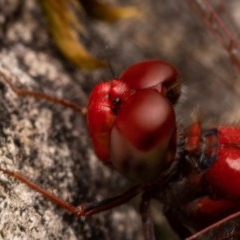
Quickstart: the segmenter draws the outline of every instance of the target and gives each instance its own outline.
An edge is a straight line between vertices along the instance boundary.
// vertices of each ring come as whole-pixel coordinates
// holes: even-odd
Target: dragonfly
[[[231,219],[234,219],[236,217],[237,218],[239,216],[231,217]],[[194,239],[193,237],[190,237],[190,239]],[[211,134],[215,135],[211,131]],[[174,178],[175,176],[170,176]],[[135,190],[135,188],[131,190]],[[234,235],[230,235],[230,236],[234,236]],[[210,23],[212,23],[211,21]],[[171,179],[172,181],[174,181]],[[226,220],[228,222],[228,220]],[[213,227],[212,229],[214,229]],[[212,21],[212,20],[211,20]],[[230,39],[231,40],[231,39]],[[234,49],[234,48],[233,49]],[[7,173],[7,172],[6,172]],[[8,172],[9,173],[9,172]],[[230,222],[230,221],[229,221]],[[213,230],[214,231],[214,230]],[[236,231],[235,232],[236,232]],[[203,233],[202,233],[203,234]],[[202,236],[203,236],[203,235]],[[224,239],[224,238],[223,238]]]

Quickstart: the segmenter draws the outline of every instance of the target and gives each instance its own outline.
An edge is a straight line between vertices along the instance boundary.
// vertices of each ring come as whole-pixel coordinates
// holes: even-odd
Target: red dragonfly
[[[179,133],[178,141],[176,141],[176,132],[175,117],[172,106],[176,103],[179,96],[180,75],[172,65],[162,61],[147,61],[132,66],[125,71],[117,80],[99,85],[94,89],[90,99],[88,111],[89,126],[97,154],[108,166],[117,170],[140,183],[134,186],[119,196],[101,201],[96,204],[82,205],[79,209],[70,205],[29,181],[20,174],[3,169],[2,171],[22,181],[54,202],[76,215],[87,216],[115,207],[142,193],[141,211],[145,236],[145,240],[154,239],[151,219],[148,211],[149,201],[153,198],[159,199],[164,205],[164,211],[170,223],[180,236],[184,237],[190,234],[192,229],[198,230],[238,210],[237,199],[239,199],[236,180],[238,179],[237,160],[239,153],[238,147],[239,143],[238,136],[239,128],[223,126],[212,128],[202,129],[200,122],[196,122],[184,131]],[[128,121],[133,120],[131,128],[135,128],[139,131],[125,130],[127,112],[135,112],[135,106],[140,102],[142,106],[151,98],[153,98],[148,104],[152,106],[165,106],[160,110],[156,110],[156,114],[166,116],[156,126],[151,121],[148,125],[154,125],[154,130],[148,136],[148,130],[138,128],[139,124],[135,115],[129,116]],[[188,239],[209,238],[213,235],[217,239],[228,239],[239,236],[236,226],[238,219],[238,213]],[[56,99],[46,95],[20,90],[11,86],[14,91],[20,95],[31,96],[44,99],[67,106],[84,113],[85,110],[70,102],[64,100]],[[129,139],[139,147],[141,164],[137,166],[127,166],[126,158],[139,160],[139,153],[124,143]],[[238,57],[231,53],[237,49],[234,38],[227,33],[229,43],[226,47],[230,56],[238,67]],[[107,92],[107,96],[111,95],[111,102],[105,102],[101,103],[103,94]],[[102,108],[110,110],[117,119],[110,119],[113,117],[101,112]],[[222,226],[223,232],[218,229],[219,224],[229,224],[234,221],[233,228]],[[208,23],[210,26],[217,21],[213,14]],[[154,78],[156,74],[162,78],[156,82]],[[143,135],[145,139],[141,141],[139,135]],[[141,153],[147,149],[146,157]],[[96,122],[96,118],[101,121],[101,125]],[[164,132],[164,137],[161,136],[158,132]],[[155,140],[149,145],[149,139]],[[138,77],[139,81],[130,79]],[[130,99],[135,105],[129,104]],[[147,114],[144,121],[148,121]],[[117,149],[121,145],[122,151]],[[215,218],[208,218],[213,214]],[[146,72],[145,77],[141,71]],[[228,235],[223,235],[226,230]],[[109,139],[110,134],[114,135]],[[143,176],[144,181],[140,180]],[[150,170],[145,173],[146,169]]]

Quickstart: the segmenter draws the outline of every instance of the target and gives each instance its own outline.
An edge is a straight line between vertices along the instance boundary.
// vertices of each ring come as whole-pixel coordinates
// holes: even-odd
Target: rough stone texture
[[[86,27],[89,31],[89,39],[86,44],[94,55],[105,58],[109,55],[116,76],[131,63],[148,58],[158,58],[165,59],[177,65],[184,75],[183,96],[177,110],[180,122],[186,124],[190,122],[190,114],[196,105],[200,106],[210,123],[219,118],[233,122],[238,122],[235,106],[237,96],[232,93],[232,87],[227,87],[228,81],[236,78],[236,72],[222,48],[211,35],[207,33],[185,1],[130,0],[121,3],[137,5],[144,13],[143,19],[122,22],[112,25],[86,19]],[[124,178],[101,165],[94,154],[87,131],[85,119],[71,110],[36,100],[18,98],[0,78],[0,151],[1,167],[19,171],[37,183],[66,200],[75,204],[101,199],[118,192],[130,185]],[[82,105],[86,105],[88,93],[96,83],[112,77],[109,69],[87,72],[76,68],[65,60],[55,47],[48,34],[43,15],[36,1],[0,0],[0,73],[11,80],[16,85],[71,99]],[[123,206],[87,219],[80,219],[65,212],[19,182],[0,173],[0,238],[5,239],[88,239],[121,240],[142,239],[141,224],[137,211],[137,206],[134,201]],[[159,209],[153,208],[158,223],[162,222]],[[229,1],[236,11],[235,1]],[[106,44],[111,47],[111,51],[105,49]]]

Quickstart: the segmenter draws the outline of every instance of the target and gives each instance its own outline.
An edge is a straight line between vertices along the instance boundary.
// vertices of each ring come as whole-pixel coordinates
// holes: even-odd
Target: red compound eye
[[[176,103],[180,95],[181,81],[181,77],[178,71],[175,67],[170,64],[163,61],[157,60],[147,60],[149,61],[144,61],[133,65],[128,68],[124,71],[120,77],[120,79],[128,84],[130,88],[136,89],[136,90],[140,89],[153,88],[157,89],[161,94],[167,97],[172,104]]]
[[[146,89],[137,92],[131,96],[121,109],[116,119],[111,135],[111,159],[115,168],[130,178],[139,181],[146,181],[155,178],[159,173],[165,167],[174,159],[175,151],[169,151],[172,147],[172,143],[175,150],[175,116],[172,108],[167,99],[154,90],[150,89]]]
[[[114,168],[130,178],[139,181],[147,181],[157,177],[168,164],[174,159],[176,144],[176,136],[175,115],[172,106],[178,99],[180,92],[180,76],[177,70],[171,65],[165,62],[156,60],[152,60],[135,64],[130,67],[122,74],[118,80],[98,84],[93,90],[90,97],[88,108],[88,124],[96,153],[101,160],[109,166]]]
[[[94,146],[96,152],[99,158],[104,161],[107,165],[111,165],[109,158],[109,146],[110,136],[111,130],[115,121],[116,115],[119,110],[122,102],[126,101],[131,92],[126,84],[117,80],[114,80],[110,82],[104,82],[96,85],[92,92],[90,96],[88,107],[88,115],[87,117],[89,130]]]

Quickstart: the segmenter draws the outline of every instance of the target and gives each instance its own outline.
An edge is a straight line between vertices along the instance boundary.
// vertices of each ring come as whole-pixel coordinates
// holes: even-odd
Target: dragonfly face
[[[162,170],[171,164],[174,159],[176,144],[176,136],[175,115],[172,106],[178,98],[180,91],[180,76],[177,70],[171,65],[165,62],[157,60],[151,60],[135,64],[130,67],[120,76],[119,80],[115,80],[110,82],[101,83],[94,88],[90,96],[88,107],[88,124],[96,152],[102,161],[111,166],[128,177],[141,182],[153,180],[160,175]]]
[[[222,126],[211,129],[202,129],[200,122],[196,122],[186,129],[181,137],[176,137],[176,126],[173,106],[178,98],[180,91],[180,76],[177,70],[171,65],[165,62],[157,60],[151,60],[132,65],[117,80],[101,83],[94,88],[91,94],[88,107],[88,124],[96,152],[101,160],[107,165],[115,169],[134,181],[152,184],[152,196],[156,195],[164,205],[166,215],[171,223],[173,217],[183,229],[188,228],[201,229],[235,212],[239,209],[236,202],[240,200],[238,188],[240,179],[239,141],[238,136],[240,127],[232,127]],[[166,182],[164,186],[161,182],[156,188],[154,181]],[[180,236],[186,236],[181,231],[177,230]],[[172,216],[172,208],[176,212],[176,216]],[[178,147],[176,142],[181,142]],[[173,223],[173,228],[177,228]]]

